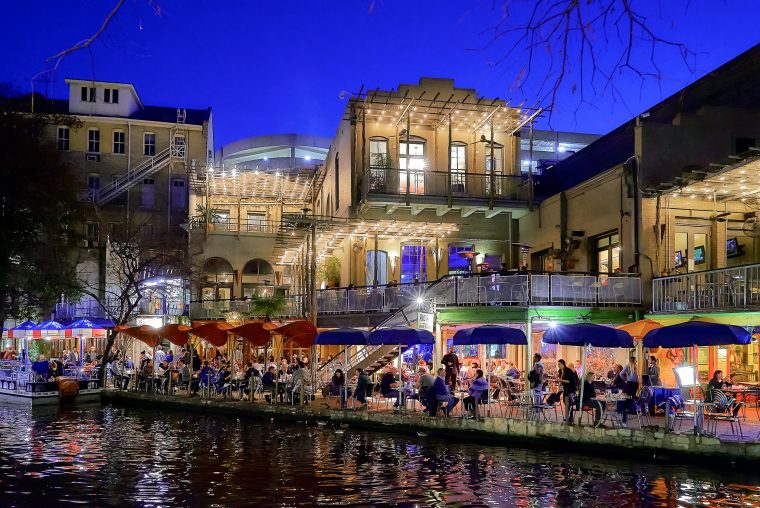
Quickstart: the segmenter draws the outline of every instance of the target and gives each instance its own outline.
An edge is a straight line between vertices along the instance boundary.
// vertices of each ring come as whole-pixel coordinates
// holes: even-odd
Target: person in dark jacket
[[[452,345],[449,352],[442,359],[442,363],[445,369],[445,381],[452,391],[456,389],[456,383],[460,368],[460,362],[453,346]]]
[[[368,407],[366,396],[369,385],[369,378],[367,374],[363,369],[360,368],[356,370],[357,376],[357,383],[355,393],[355,399],[361,404],[358,409],[367,409]]]
[[[457,398],[452,395],[446,382],[446,370],[443,368],[439,368],[437,372],[437,376],[428,396],[429,406],[431,416],[435,416],[439,405],[445,402],[448,403],[444,410],[446,416],[448,416],[459,401]]]
[[[575,402],[575,395],[578,388],[577,375],[574,370],[568,367],[564,359],[559,359],[558,364],[559,368],[558,373],[558,380],[560,383],[565,410],[564,421],[571,422],[571,413],[572,407]]]
[[[593,383],[594,377],[594,373],[590,372],[586,374],[583,384],[583,396],[582,407],[593,409],[594,413],[594,427],[599,426],[602,414],[602,402],[596,399],[596,392]]]

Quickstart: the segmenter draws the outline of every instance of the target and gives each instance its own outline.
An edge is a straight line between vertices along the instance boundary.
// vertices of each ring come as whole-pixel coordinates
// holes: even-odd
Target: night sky
[[[216,145],[251,135],[293,132],[332,136],[345,103],[339,99],[341,91],[357,91],[360,86],[390,88],[402,83],[416,83],[420,76],[453,77],[458,87],[476,88],[481,95],[535,103],[537,84],[527,83],[522,91],[512,86],[525,62],[525,53],[517,53],[499,65],[492,64],[505,54],[505,42],[482,48],[491,38],[487,31],[501,16],[501,1],[394,0],[229,1],[159,0],[160,16],[156,11],[156,0],[128,0],[93,48],[66,57],[46,90],[57,98],[66,96],[64,77],[133,82],[144,104],[206,108],[214,107]],[[581,103],[569,84],[561,89],[550,126],[554,129],[604,133],[757,43],[757,0],[635,0],[656,28],[696,52],[694,73],[679,60],[675,51],[663,51],[659,60],[663,78],[642,83],[628,72],[614,81],[625,101],[614,101],[610,93],[585,95],[589,104]],[[95,33],[116,0],[26,1],[4,2],[5,23],[1,32],[0,78],[27,92],[30,78],[45,68],[44,59]],[[533,2],[512,0],[514,19],[526,13]]]

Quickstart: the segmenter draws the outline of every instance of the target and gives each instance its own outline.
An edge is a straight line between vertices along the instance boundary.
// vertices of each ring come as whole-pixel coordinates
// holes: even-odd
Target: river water
[[[61,504],[92,506],[205,506],[383,505],[604,506],[760,506],[760,478],[727,463],[710,468],[599,458],[556,451],[540,451],[452,442],[431,438],[321,426],[315,422],[281,423],[241,420],[235,418],[101,406],[35,410],[3,406],[0,410],[0,506],[51,506]]]

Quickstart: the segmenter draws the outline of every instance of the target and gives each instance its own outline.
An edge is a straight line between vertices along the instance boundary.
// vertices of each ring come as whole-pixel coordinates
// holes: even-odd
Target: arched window
[[[462,274],[471,273],[472,269],[472,264],[469,256],[471,256],[474,251],[474,245],[470,243],[458,242],[448,244],[448,272],[451,274]]]
[[[244,266],[243,271],[243,275],[270,275],[274,273],[271,264],[265,260],[256,258],[248,261]]]
[[[409,136],[407,141],[407,136],[400,136],[399,143],[399,193],[407,193],[407,186],[410,194],[425,194],[425,152],[426,140],[418,136]]]
[[[202,271],[206,281],[212,283],[231,284],[233,277],[233,269],[231,264],[226,259],[219,257],[211,257],[204,263]]]

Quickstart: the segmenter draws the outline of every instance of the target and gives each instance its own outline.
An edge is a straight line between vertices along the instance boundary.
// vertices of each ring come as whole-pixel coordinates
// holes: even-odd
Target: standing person
[[[445,383],[451,388],[452,392],[456,389],[456,382],[460,367],[460,362],[457,355],[456,356],[454,345],[450,349],[448,354],[444,355],[442,361],[445,371]]]
[[[544,366],[541,361],[542,357],[539,353],[535,353],[533,359],[533,367],[528,376],[528,380],[531,391],[533,394],[534,404],[538,405],[542,403],[542,397],[541,392],[543,392],[544,382]]]
[[[357,383],[355,393],[355,398],[361,405],[356,409],[368,409],[367,401],[366,397],[367,391],[369,384],[369,377],[366,372],[362,368],[358,368],[356,372],[357,374]]]
[[[661,386],[660,374],[660,370],[656,356],[650,356],[649,361],[647,372],[650,382],[651,386]]]
[[[197,350],[193,349],[192,354],[192,372],[196,372],[201,370],[201,360]]]
[[[559,368],[558,373],[558,380],[560,383],[565,410],[564,421],[572,424],[572,408],[575,402],[575,394],[578,388],[577,376],[573,369],[568,368],[564,359],[559,359],[558,364]]]
[[[628,364],[621,373],[621,377],[626,381],[626,386],[625,393],[631,397],[635,397],[638,390],[639,381],[636,364],[636,358],[630,355]]]

